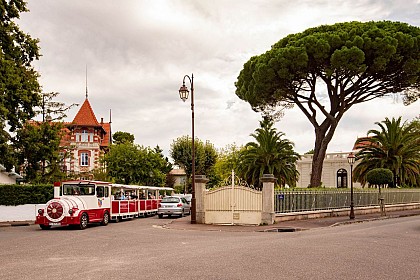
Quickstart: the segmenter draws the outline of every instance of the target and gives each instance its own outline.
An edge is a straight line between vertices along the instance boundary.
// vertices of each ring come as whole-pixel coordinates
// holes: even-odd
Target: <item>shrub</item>
[[[393,174],[391,170],[383,168],[376,168],[371,170],[366,174],[366,178],[369,184],[374,185],[381,187],[381,186],[389,184],[393,182]]]
[[[182,185],[177,185],[172,188],[174,188],[174,192],[177,193],[184,193],[184,186]]]
[[[49,200],[53,198],[53,185],[0,185],[0,205],[12,205],[35,204],[44,204]]]

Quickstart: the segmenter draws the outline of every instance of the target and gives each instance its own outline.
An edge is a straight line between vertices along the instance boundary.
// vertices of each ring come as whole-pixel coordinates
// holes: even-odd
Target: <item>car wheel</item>
[[[42,230],[47,230],[51,228],[51,227],[52,226],[48,225],[41,224],[39,225]]]
[[[80,218],[80,220],[79,229],[82,230],[86,229],[88,224],[88,215],[85,213],[83,213]]]
[[[158,214],[159,219],[162,219],[163,218],[163,214]]]
[[[101,223],[102,226],[107,226],[109,222],[109,213],[107,212],[105,212],[103,218],[102,222]]]

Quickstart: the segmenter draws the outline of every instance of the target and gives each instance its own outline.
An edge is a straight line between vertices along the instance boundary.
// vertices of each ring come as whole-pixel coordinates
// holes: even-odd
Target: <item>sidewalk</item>
[[[311,219],[301,220],[283,221],[276,223],[273,225],[255,226],[241,225],[217,225],[195,224],[191,224],[189,216],[173,220],[164,226],[164,228],[178,230],[216,231],[239,232],[289,232],[306,230],[325,227],[336,226],[352,223],[366,222],[381,219],[395,218],[420,215],[420,209],[416,209],[414,210],[410,210],[387,212],[387,216],[382,216],[378,213],[360,215],[356,215],[355,220],[350,220],[348,216],[332,217]]]

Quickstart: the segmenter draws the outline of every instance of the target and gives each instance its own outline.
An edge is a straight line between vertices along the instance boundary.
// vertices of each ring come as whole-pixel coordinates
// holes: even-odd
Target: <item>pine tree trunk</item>
[[[323,167],[323,163],[325,156],[327,147],[323,148],[319,148],[318,153],[314,153],[314,155],[312,161],[312,170],[311,174],[310,187],[321,187],[322,183],[321,180]]]
[[[327,150],[328,145],[331,140],[335,130],[337,126],[328,122],[324,122],[321,126],[315,129],[315,144],[314,153],[312,161],[312,170],[311,174],[310,187],[321,187],[322,183],[321,178],[322,176],[323,164]]]

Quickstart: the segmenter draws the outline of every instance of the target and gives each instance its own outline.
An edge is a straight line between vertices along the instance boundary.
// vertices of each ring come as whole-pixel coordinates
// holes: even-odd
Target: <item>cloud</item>
[[[204,140],[209,140],[220,148],[232,143],[244,144],[252,139],[248,136],[258,127],[260,115],[252,111],[249,105],[235,95],[235,82],[243,65],[251,56],[263,53],[279,40],[289,34],[299,32],[314,26],[354,20],[363,21],[388,19],[404,21],[414,25],[420,25],[418,14],[420,10],[418,1],[384,1],[362,0],[345,1],[307,0],[288,1],[254,0],[249,1],[229,0],[201,1],[127,0],[119,2],[107,0],[91,0],[56,1],[38,0],[27,3],[31,12],[22,14],[19,23],[24,31],[40,39],[42,58],[34,65],[41,75],[40,80],[44,91],[58,91],[60,100],[69,103],[82,103],[85,95],[85,69],[87,64],[89,98],[98,119],[109,120],[109,110],[112,110],[112,130],[134,133],[137,143],[147,146],[160,145],[167,154],[173,139],[191,133],[191,113],[189,101],[183,103],[177,94],[184,75],[194,73],[196,121],[196,136]],[[328,150],[349,150],[357,136],[363,135],[378,121],[397,112],[408,118],[414,117],[419,110],[418,103],[404,108],[400,103],[388,105],[387,101],[369,102],[351,109],[343,118]],[[314,134],[312,127],[302,113],[296,109],[286,111],[285,117],[275,126],[294,142],[299,152],[305,152],[313,148]],[[74,109],[68,113],[70,122],[78,109]]]

